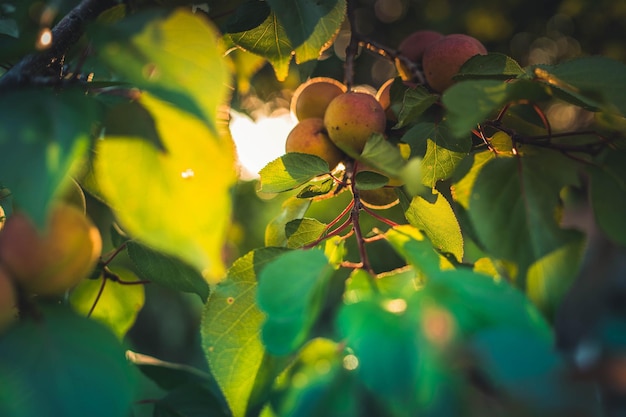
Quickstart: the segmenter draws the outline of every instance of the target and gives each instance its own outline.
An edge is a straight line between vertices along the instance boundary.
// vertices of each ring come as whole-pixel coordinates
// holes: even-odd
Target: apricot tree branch
[[[84,0],[64,16],[52,30],[52,44],[45,50],[27,55],[20,61],[6,72],[0,79],[0,91],[19,87],[30,84],[30,80],[44,74],[51,64],[61,61],[70,48],[77,43],[83,34],[87,23],[94,20],[103,12],[117,5],[117,0]]]

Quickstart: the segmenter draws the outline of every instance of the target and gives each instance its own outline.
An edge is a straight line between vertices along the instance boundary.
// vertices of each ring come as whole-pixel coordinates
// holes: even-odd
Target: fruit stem
[[[103,275],[102,280],[102,282],[96,297],[87,315],[88,319],[90,317],[95,309],[104,290],[107,280]]]

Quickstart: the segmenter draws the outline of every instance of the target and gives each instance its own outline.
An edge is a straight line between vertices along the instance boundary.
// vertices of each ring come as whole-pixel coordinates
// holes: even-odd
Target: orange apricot
[[[337,80],[327,77],[315,77],[300,85],[295,91],[291,103],[291,111],[299,121],[309,118],[323,118],[327,107],[334,98],[346,92],[347,90],[346,86]]]

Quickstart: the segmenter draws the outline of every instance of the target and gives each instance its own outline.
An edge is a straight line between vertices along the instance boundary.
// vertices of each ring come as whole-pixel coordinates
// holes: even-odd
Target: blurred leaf
[[[565,245],[557,249],[538,260],[529,267],[527,278],[527,293],[529,298],[534,302],[536,306],[550,317],[553,317],[563,298],[578,274],[584,250],[585,240],[581,234],[577,239],[573,239]]]
[[[121,103],[114,106],[108,111],[105,117],[104,126],[105,131],[108,136],[123,136],[136,138],[140,140],[145,140],[156,148],[161,151],[166,151],[157,131],[155,122],[152,115],[139,103],[135,101]]]
[[[234,417],[244,417],[252,391],[265,354],[265,350],[260,340],[261,326],[265,316],[257,306],[256,300],[257,284],[257,277],[267,264],[284,253],[288,249],[278,248],[263,248],[248,253],[236,261],[229,270],[227,278],[214,287],[204,308],[201,326],[202,346],[212,373],[220,386]]]
[[[231,416],[229,411],[214,395],[210,387],[205,384],[194,382],[175,388],[164,397],[154,404],[153,417],[204,417],[208,415],[215,417],[227,417]]]
[[[321,158],[317,156],[309,154],[290,152],[280,157],[269,163],[259,172],[260,176],[260,191],[270,193],[277,193],[287,191],[296,188],[315,177],[329,172],[328,163]]]
[[[308,0],[266,0],[281,23],[295,50],[296,64],[318,59],[323,48],[330,46],[334,36],[338,33],[346,12],[346,0],[320,0],[312,2]]]
[[[70,175],[76,167],[76,163],[86,155],[91,139],[93,124],[97,121],[98,111],[96,102],[78,91],[66,90],[61,93],[43,89],[35,90],[25,89],[21,91],[12,91],[0,93],[0,183],[11,190],[16,206],[28,214],[38,226],[43,227],[52,200],[70,180]]]
[[[435,191],[435,197],[433,202],[429,202],[421,196],[417,196],[413,198],[409,207],[405,212],[406,219],[413,226],[424,232],[431,241],[434,248],[444,253],[451,253],[460,262],[462,261],[464,249],[462,232],[453,210],[446,198],[442,195]]]
[[[389,230],[385,235],[386,238],[393,248],[413,266],[419,271],[428,277],[436,275],[440,270],[441,264],[441,257],[433,248],[431,242],[426,239],[418,229],[408,225],[400,225]]]
[[[398,177],[406,163],[399,148],[387,140],[383,134],[377,133],[373,133],[368,139],[361,154],[358,158],[358,160],[366,163],[367,165],[393,177]]]
[[[124,416],[129,412],[135,383],[131,368],[125,358],[123,347],[113,334],[101,324],[80,316],[64,306],[42,307],[40,320],[23,320],[0,337],[0,415],[8,417],[83,417],[87,415],[97,417]]]
[[[490,160],[479,173],[476,179],[469,202],[469,215],[475,231],[481,242],[492,256],[516,262],[522,271],[537,260],[577,238],[578,232],[561,230],[556,218],[556,210],[561,189],[567,185],[576,184],[578,180],[575,168],[571,161],[553,151],[544,150],[535,153],[514,158],[498,158]],[[525,286],[521,280],[520,285]]]
[[[223,49],[219,43],[215,29],[204,19],[180,8],[166,15],[162,10],[137,13],[110,26],[99,26],[93,31],[92,38],[100,59],[115,72],[142,89],[149,92],[156,97],[194,115],[203,121],[215,136],[218,132],[216,113],[225,100],[229,75],[223,55]]]
[[[273,11],[259,26],[253,29],[235,33],[229,33],[224,36],[225,41],[237,46],[247,51],[260,56],[268,60],[272,65],[275,71],[276,77],[279,81],[284,81],[287,77],[289,70],[289,65],[292,58],[292,53],[294,49],[285,31],[286,30]]]
[[[406,89],[400,110],[398,114],[398,121],[394,128],[395,130],[408,125],[413,122],[423,113],[429,108],[438,100],[438,96],[430,93],[422,86],[415,87],[417,88]]]
[[[126,244],[126,250],[141,279],[150,281],[167,287],[175,290],[197,294],[205,303],[209,295],[209,285],[199,272],[199,271],[177,258],[155,251],[136,241],[128,241]]]
[[[445,123],[419,123],[407,131],[404,135],[402,141],[410,145],[412,155],[423,156],[421,164],[422,183],[429,187],[434,188],[437,181],[449,178],[463,158],[467,156],[471,147],[471,140],[469,136],[461,137],[452,136],[450,127]]]
[[[354,303],[374,298],[379,293],[386,297],[393,298],[405,298],[410,296],[418,289],[421,284],[416,271],[412,266],[407,266],[402,268],[397,269],[377,275],[374,278],[365,271],[361,269],[354,270],[346,282],[346,288],[344,294],[344,302],[348,304]],[[374,282],[376,286],[376,291],[373,286]]]
[[[299,248],[313,242],[322,235],[326,229],[326,224],[322,223],[316,219],[312,218],[304,218],[300,219],[296,219],[289,222],[285,225],[285,233],[288,239],[287,244],[287,248]]]
[[[221,14],[226,14],[235,10],[223,26],[223,32],[230,33],[240,32],[253,29],[260,25],[269,15],[271,11],[270,7],[267,2],[255,0],[240,0],[240,4],[234,9],[232,2],[229,2],[227,9],[221,11]],[[220,5],[210,5],[210,10],[211,14],[214,14],[214,9]]]
[[[108,280],[98,299],[98,294],[102,285],[102,278],[98,280],[85,279],[73,290],[70,296],[70,304],[79,314],[87,316],[97,299],[97,303],[91,314],[91,318],[101,322],[112,330],[119,339],[123,339],[127,332],[131,328],[144,304],[145,300],[144,286],[140,284],[134,285],[124,285]],[[125,269],[112,268],[112,272],[118,275],[123,281],[131,282],[139,280],[132,272]]]
[[[323,244],[324,246],[324,253],[329,261],[329,262],[335,269],[339,269],[340,266],[344,259],[347,254],[347,251],[345,243],[346,239],[344,239],[340,236],[334,236],[329,238],[326,238]]]
[[[250,90],[252,77],[263,67],[267,60],[259,56],[237,48],[230,52],[229,55],[233,63],[237,85],[238,92],[243,95],[248,94]],[[256,2],[254,3],[265,4],[260,2]]]
[[[286,246],[288,242],[288,238],[285,232],[286,225],[293,220],[302,218],[305,214],[311,204],[312,201],[291,197],[284,201],[281,207],[281,211],[267,226],[265,230],[265,246]]]
[[[160,152],[148,143],[124,137],[106,138],[98,142],[95,165],[96,181],[107,202],[113,209],[121,226],[132,236],[153,249],[176,256],[201,272],[206,280],[214,283],[223,277],[222,248],[230,219],[230,189],[236,180],[233,143],[225,131],[221,137],[216,136],[198,119],[147,94],[143,94],[140,102],[153,116],[167,152]],[[216,85],[217,89],[225,87]]]
[[[473,153],[470,157],[472,161],[471,169],[459,180],[452,185],[451,189],[454,200],[466,209],[469,207],[469,203],[472,190],[475,184],[476,178],[485,164],[496,157],[494,153],[488,150],[476,153]]]
[[[328,283],[333,270],[323,251],[316,249],[311,249],[306,251],[299,250],[286,253],[269,263],[262,271],[259,277],[258,296],[257,296],[259,307],[266,313],[267,317],[263,325],[262,336],[264,344],[268,352],[275,355],[286,355],[292,353],[305,342],[311,327],[315,321],[322,306],[322,296]]]
[[[491,79],[511,79],[523,74],[524,71],[515,60],[503,54],[497,53],[490,53],[487,55],[476,55],[472,57],[464,63],[459,72],[454,78],[457,80],[486,78]]]
[[[590,199],[593,209],[596,222],[605,234],[612,240],[626,247],[626,219],[621,210],[617,209],[619,207],[626,207],[626,152],[609,151],[599,167],[593,167],[589,168],[591,184],[590,185]]]
[[[163,361],[154,357],[130,351],[126,351],[126,356],[129,361],[138,367],[141,372],[164,390],[171,390],[191,382],[196,383],[216,383],[212,376],[193,367],[188,365]]]

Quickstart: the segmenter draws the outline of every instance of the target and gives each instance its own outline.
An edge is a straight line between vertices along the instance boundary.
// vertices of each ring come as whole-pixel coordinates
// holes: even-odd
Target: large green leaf
[[[281,206],[281,211],[270,221],[265,230],[265,246],[286,246],[288,242],[288,238],[285,231],[286,224],[294,220],[302,218],[312,203],[307,199],[300,199],[295,197],[291,197],[283,202]]]
[[[328,163],[321,158],[317,156],[309,154],[290,152],[270,162],[259,172],[260,176],[260,191],[270,193],[277,193],[291,190],[300,186],[315,177],[329,172]]]
[[[38,320],[29,319],[21,322],[0,338],[0,415],[8,417],[83,417],[87,415],[97,417],[125,416],[129,413],[133,396],[134,379],[132,371],[125,358],[124,349],[114,335],[101,324],[80,316],[63,306],[42,308],[42,317]]]
[[[497,53],[490,53],[486,55],[475,55],[465,62],[459,72],[455,77],[456,81],[465,79],[476,78],[501,79],[510,79],[522,75],[524,71],[515,60],[503,54]]]
[[[126,249],[129,256],[135,267],[140,278],[180,291],[194,293],[200,296],[205,303],[209,294],[209,285],[198,271],[179,259],[153,250],[135,241],[128,241],[126,244]]]
[[[449,126],[445,123],[436,124],[424,122],[413,127],[406,132],[402,139],[403,141],[411,146],[411,154],[416,155],[423,156],[421,167],[422,183],[429,187],[434,188],[437,181],[449,178],[463,158],[467,155],[471,147],[471,140],[469,135],[462,138],[455,137],[451,134]]]
[[[222,390],[234,417],[244,417],[256,379],[264,358],[265,352],[260,336],[264,315],[258,307],[256,301],[257,277],[266,264],[285,252],[284,248],[263,248],[249,253],[237,260],[229,270],[227,278],[216,286],[211,293],[203,311],[201,327],[202,346],[212,372]]]
[[[305,245],[313,242],[322,235],[322,234],[326,229],[326,224],[323,223],[313,218],[303,218],[291,221],[286,225],[285,232],[288,239],[287,247],[292,248],[299,248]]]
[[[145,297],[144,287],[140,284],[130,285],[124,285],[108,280],[100,294],[103,278],[96,280],[85,279],[71,292],[70,301],[73,308],[82,315],[86,315],[91,311],[91,318],[101,322],[109,327],[121,340],[134,323],[139,312],[144,305]],[[131,271],[117,268],[111,270],[126,282],[138,281],[137,277]]]
[[[443,195],[436,193],[432,202],[427,200],[420,196],[414,197],[405,213],[406,219],[410,224],[423,231],[430,240],[435,248],[441,252],[452,254],[459,262],[462,261],[464,249],[463,242],[463,238],[460,226],[449,202]]]
[[[291,251],[279,257],[266,266],[259,275],[258,300],[259,307],[266,313],[267,317],[263,325],[262,336],[264,344],[268,352],[275,355],[286,355],[291,353],[301,346],[306,340],[310,329],[317,317],[322,305],[324,292],[329,282],[333,269],[323,251],[319,249]]]
[[[16,205],[30,216],[38,225],[43,227],[51,201],[68,183],[75,164],[86,154],[89,146],[91,132],[98,113],[95,102],[80,92],[68,90],[58,93],[48,90],[26,90],[21,91],[3,92],[0,96],[0,183],[11,190]]]
[[[590,196],[595,218],[597,223],[602,230],[609,238],[622,245],[626,246],[626,218],[620,208],[626,207],[626,152],[608,151],[605,160],[597,167],[589,168],[591,176]]]
[[[345,16],[346,8],[346,0],[322,0],[313,2],[308,0],[267,0],[270,6],[281,23],[295,50],[295,58],[297,63],[318,59],[321,50],[329,45],[333,37],[337,34]]]
[[[575,168],[571,161],[555,152],[545,150],[513,158],[495,158],[486,163],[477,176],[469,202],[469,215],[478,238],[492,256],[516,262],[521,271],[525,270],[529,265],[571,241],[579,235],[575,231],[560,229],[556,216],[556,211],[561,189],[567,185],[576,184],[577,180]]]
[[[227,67],[223,58],[223,49],[219,44],[216,30],[204,19],[181,8],[169,14],[159,11],[154,11],[135,14],[111,26],[101,26],[92,34],[99,58],[115,72],[121,75],[124,79],[149,92],[156,97],[192,114],[204,121],[215,135],[218,131],[216,115],[219,106],[223,104],[229,77]]]
[[[178,257],[200,271],[209,282],[215,282],[223,277],[222,249],[230,218],[230,188],[236,180],[233,143],[228,135],[217,136],[200,120],[185,112],[147,94],[142,94],[141,103],[153,116],[161,138],[167,150],[163,152],[146,142],[129,137],[108,137],[98,142],[95,165],[96,181],[101,193],[112,207],[121,225],[131,236],[157,250]],[[223,91],[224,86],[214,84],[214,92]]]

